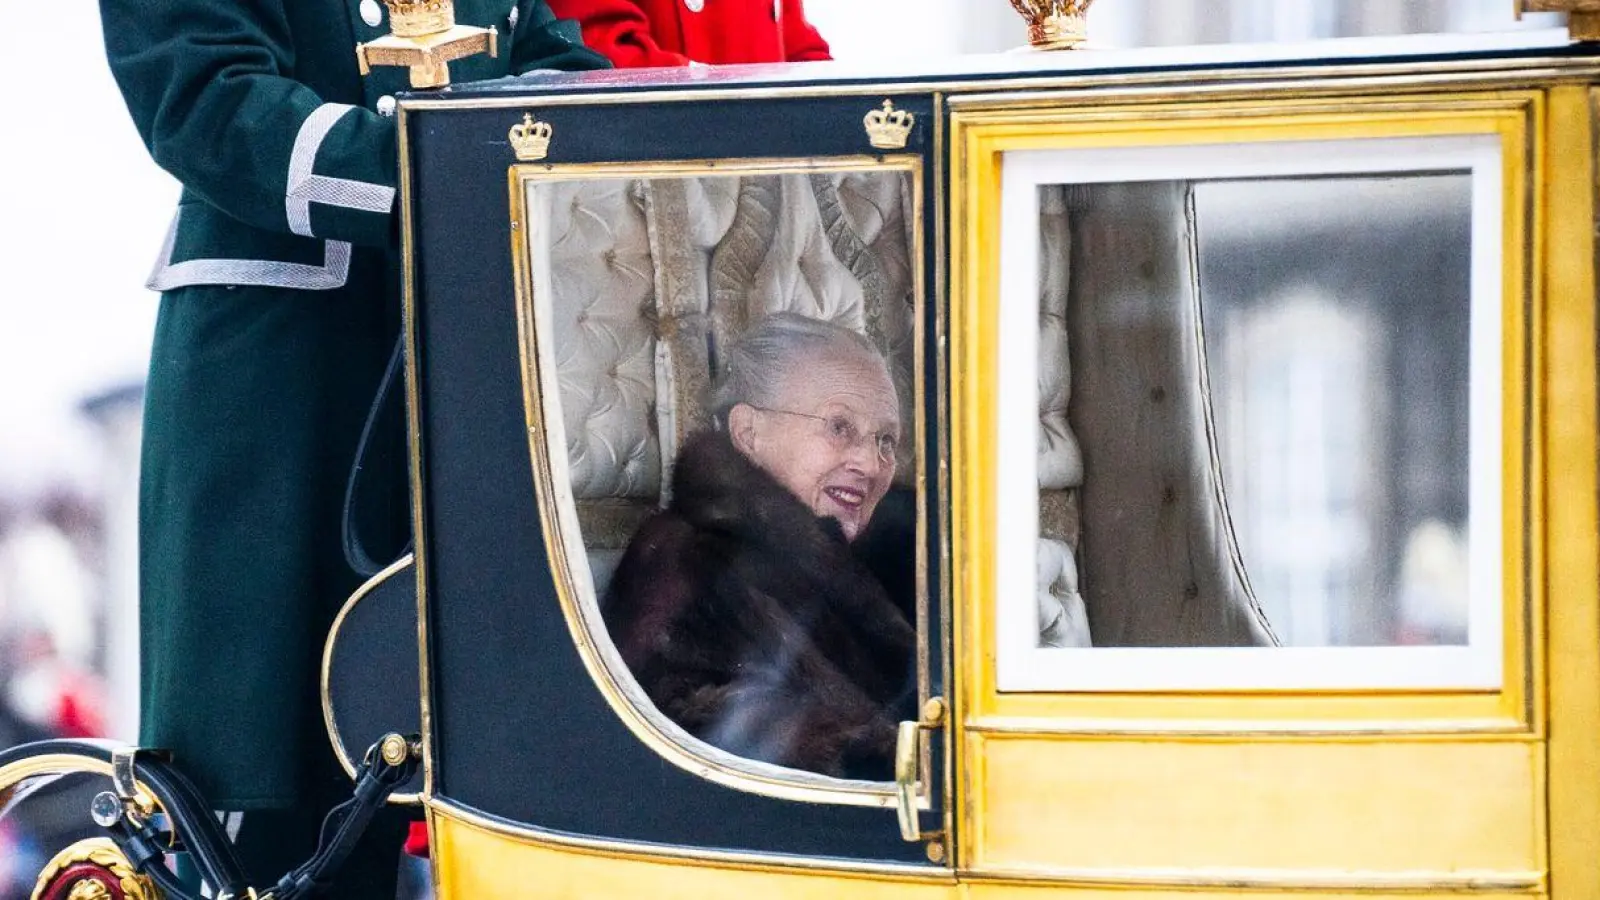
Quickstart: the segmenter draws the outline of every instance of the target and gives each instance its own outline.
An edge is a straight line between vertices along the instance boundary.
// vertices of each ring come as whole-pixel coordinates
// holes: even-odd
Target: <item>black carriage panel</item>
[[[563,608],[561,564],[546,554],[548,531],[559,527],[543,515],[530,453],[527,368],[538,364],[519,335],[516,214],[507,172],[559,174],[566,165],[672,163],[694,168],[718,160],[783,169],[798,161],[871,168],[892,155],[905,172],[916,172],[917,202],[908,206],[921,254],[911,261],[920,301],[911,358],[922,357],[920,430],[924,560],[938,561],[940,416],[934,372],[936,327],[934,97],[925,93],[792,98],[745,103],[732,96],[585,105],[485,95],[486,106],[406,102],[402,116],[408,160],[414,366],[421,523],[419,554],[426,581],[433,791],[438,799],[513,825],[607,839],[852,859],[925,863],[922,845],[902,840],[888,798],[870,805],[802,802],[721,785],[668,760],[629,729],[587,669]],[[916,117],[906,149],[872,148],[863,118],[885,102]],[[516,159],[509,133],[526,116],[549,126],[549,156],[535,164]],[[942,692],[942,652],[931,639],[923,657],[922,697]],[[925,563],[924,603],[939,609],[937,563]],[[923,635],[940,635],[938,620],[924,616]]]

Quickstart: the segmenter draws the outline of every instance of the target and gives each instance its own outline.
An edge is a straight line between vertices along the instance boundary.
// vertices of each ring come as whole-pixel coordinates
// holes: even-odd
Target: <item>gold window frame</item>
[[[509,168],[512,250],[525,411],[533,475],[544,540],[562,612],[590,678],[621,721],[638,739],[667,761],[692,774],[725,787],[785,800],[894,810],[897,800],[895,783],[840,779],[743,758],[693,737],[655,708],[617,655],[599,613],[598,599],[572,574],[585,552],[570,487],[561,476],[566,464],[554,460],[545,422],[559,419],[560,397],[549,340],[543,340],[530,250],[529,187],[543,182],[873,172],[909,174],[913,192],[913,338],[917,353],[913,371],[917,522],[917,673],[919,705],[932,697],[930,642],[939,638],[929,628],[930,563],[927,545],[927,419],[924,402],[929,380],[925,355],[926,253],[923,220],[925,182],[922,157],[910,154],[838,159],[716,160],[649,163],[521,164]],[[932,809],[931,779],[917,785],[917,806],[924,811]],[[929,772],[931,753],[928,735],[921,736],[922,772]]]
[[[952,102],[952,220],[952,418],[961,425],[953,436],[954,596],[958,683],[967,727],[1002,731],[1182,733],[1309,732],[1313,733],[1480,732],[1525,735],[1537,725],[1534,686],[1543,676],[1545,592],[1533,564],[1543,556],[1543,534],[1533,501],[1544,492],[1537,437],[1549,385],[1535,376],[1531,335],[1547,298],[1536,265],[1540,227],[1532,200],[1537,184],[1545,105],[1540,91],[1515,91],[1404,98],[1365,97],[1103,105],[1064,110],[1028,106],[1027,101],[991,97]],[[1503,173],[1501,524],[1503,534],[1501,688],[1456,690],[1367,688],[1351,690],[1250,688],[1197,691],[1001,693],[996,683],[997,624],[996,555],[992,542],[996,506],[997,344],[1002,164],[1007,151],[1432,137],[1494,135],[1501,141]]]

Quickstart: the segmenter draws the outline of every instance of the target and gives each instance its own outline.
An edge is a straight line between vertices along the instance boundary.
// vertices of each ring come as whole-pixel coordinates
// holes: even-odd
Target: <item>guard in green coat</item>
[[[398,333],[395,92],[406,89],[406,68],[379,68],[362,77],[353,48],[387,34],[390,12],[375,0],[100,0],[109,63],[140,133],[156,162],[182,182],[184,194],[148,286],[162,292],[147,392],[140,506],[142,698],[142,745],[167,748],[219,810],[243,812],[239,844],[253,880],[270,883],[313,853],[320,816],[351,788],[333,756],[320,718],[319,669],[322,642],[341,603],[360,585],[342,556],[340,530],[344,486],[364,418]],[[450,64],[455,82],[547,69],[591,69],[609,65],[582,45],[576,24],[555,19],[543,0],[456,0],[457,23],[498,29],[498,58],[479,55]],[[356,864],[332,896],[393,898],[401,823],[389,823],[364,871]],[[392,530],[404,532],[404,503],[397,503]]]

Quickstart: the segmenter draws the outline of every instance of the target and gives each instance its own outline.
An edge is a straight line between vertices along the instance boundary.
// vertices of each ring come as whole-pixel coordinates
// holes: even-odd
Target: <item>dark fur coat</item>
[[[603,600],[602,611],[611,636],[635,677],[658,708],[690,733],[731,753],[780,765],[848,778],[890,780],[896,723],[915,709],[914,627],[858,551],[898,545],[900,560],[888,560],[890,570],[915,551],[911,539],[886,540],[878,526],[885,504],[856,544],[847,543],[835,519],[821,518],[737,450],[723,433],[706,432],[689,439],[677,461],[672,505],[646,522],[636,533]]]

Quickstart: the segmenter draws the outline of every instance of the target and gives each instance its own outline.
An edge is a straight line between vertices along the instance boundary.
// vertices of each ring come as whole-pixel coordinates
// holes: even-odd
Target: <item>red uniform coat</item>
[[[716,64],[805,61],[831,59],[828,44],[805,17],[801,0],[548,0],[557,17],[579,20],[585,45],[604,54],[618,67],[682,66],[694,63]]]

